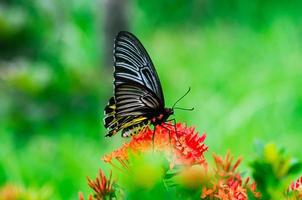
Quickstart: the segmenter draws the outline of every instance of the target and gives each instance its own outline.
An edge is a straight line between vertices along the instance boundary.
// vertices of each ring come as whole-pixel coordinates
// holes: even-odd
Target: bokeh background
[[[0,187],[15,186],[28,192],[28,199],[77,199],[78,191],[89,192],[85,176],[95,177],[99,168],[107,168],[101,160],[101,156],[119,146],[125,141],[118,136],[104,139],[105,131],[102,123],[103,109],[112,93],[112,50],[113,38],[117,30],[125,29],[135,33],[146,47],[155,65],[161,80],[166,100],[166,105],[170,106],[191,86],[191,92],[179,105],[183,107],[195,107],[194,112],[176,111],[175,118],[180,122],[184,122],[202,132],[207,132],[207,143],[210,152],[216,151],[222,154],[230,149],[233,154],[244,156],[246,164],[256,151],[254,143],[258,141],[276,143],[298,158],[302,158],[301,146],[302,134],[302,2],[298,0],[287,1],[211,0],[164,0],[160,1],[128,0],[94,0],[90,1],[80,0],[63,1],[55,0],[1,0],[0,5]]]

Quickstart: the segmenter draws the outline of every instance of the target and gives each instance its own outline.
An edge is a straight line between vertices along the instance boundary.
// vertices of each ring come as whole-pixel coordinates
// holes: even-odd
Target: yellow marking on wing
[[[114,110],[115,110],[116,106],[116,104],[113,104],[108,107]]]
[[[126,134],[126,137],[131,135],[131,136],[140,132],[146,129],[146,128],[150,123],[145,124],[143,125],[139,125],[141,122],[147,119],[147,117],[144,117],[142,116],[140,117],[135,118],[128,122],[119,124],[119,121],[123,119],[124,118],[114,118],[110,123],[110,124],[114,124],[112,128],[112,135],[114,135],[119,132],[132,126],[134,126],[132,130],[127,130],[130,132]],[[127,121],[127,119],[124,120]]]
[[[137,124],[146,119],[148,118],[145,117],[140,117],[136,118],[126,123],[122,124],[122,127],[121,125],[120,130],[123,129],[124,129],[130,126]]]

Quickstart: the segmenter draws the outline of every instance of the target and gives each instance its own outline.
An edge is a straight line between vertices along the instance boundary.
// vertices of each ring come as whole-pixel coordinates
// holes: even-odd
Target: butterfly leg
[[[165,121],[167,122],[164,124],[171,126],[175,127],[174,128],[175,133],[177,137],[178,140],[179,136],[176,126],[176,119],[174,118],[172,119]],[[168,122],[173,122],[173,124],[171,124],[167,123]]]
[[[167,122],[173,122],[173,124],[165,123],[167,125],[175,127],[174,128],[174,129],[176,136],[176,141],[180,143],[181,145],[181,142],[179,140],[180,136],[179,133],[183,133],[185,132],[181,132],[177,131],[176,123],[176,119],[174,118],[166,121]]]
[[[174,128],[176,136],[177,136],[177,139],[179,137],[176,126],[176,119],[174,118],[167,121],[168,122],[173,122],[173,124],[171,124]]]
[[[159,125],[168,131],[169,139],[169,144],[171,152],[172,154],[172,149],[171,136],[171,130],[170,129],[166,127],[161,124]],[[164,124],[166,124],[165,122]]]
[[[152,136],[152,148],[154,152],[154,144],[155,136],[156,126],[155,124]]]

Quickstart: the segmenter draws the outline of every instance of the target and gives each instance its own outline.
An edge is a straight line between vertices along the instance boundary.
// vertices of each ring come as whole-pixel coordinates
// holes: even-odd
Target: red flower
[[[91,194],[88,199],[91,200],[93,200],[93,198],[94,197],[95,200],[101,200],[109,198],[110,199],[115,196],[115,191],[113,187],[114,182],[112,180],[112,172],[110,172],[110,175],[108,180],[101,169],[100,171],[99,169],[99,177],[97,177],[94,181],[89,178],[88,179],[88,185],[94,190],[94,194],[93,197],[92,198]],[[84,200],[83,196],[80,192],[79,196],[79,200]]]
[[[302,176],[295,181],[297,182],[292,182],[290,186],[289,190],[302,190]]]
[[[137,153],[141,152],[156,151],[165,153],[170,161],[172,167],[176,164],[185,165],[189,165],[198,164],[207,165],[203,154],[209,148],[203,143],[206,137],[206,135],[199,136],[197,132],[196,133],[193,127],[189,128],[182,124],[179,123],[174,126],[170,124],[163,124],[155,127],[155,132],[149,128],[148,128],[137,135],[133,136],[130,142],[124,144],[122,147],[103,157],[104,161],[116,166],[113,162],[114,159],[118,161],[122,166],[127,167],[128,157],[128,152]],[[153,133],[154,135],[154,142],[153,139]]]
[[[296,180],[296,181],[291,183],[288,189],[288,193],[294,193],[294,196],[298,199],[302,199],[302,175],[301,177]]]
[[[249,183],[250,178],[246,178],[244,182],[241,176],[237,169],[242,159],[240,158],[233,163],[233,158],[228,152],[224,158],[221,157],[214,154],[213,157],[216,165],[213,169],[213,175],[212,180],[210,185],[203,188],[201,196],[202,199],[207,198],[225,200],[248,200],[247,194],[250,190],[254,195],[255,198],[260,198],[260,193],[256,192],[256,187],[255,183]]]
[[[79,193],[79,200],[84,200],[84,197],[82,193],[80,191]],[[93,200],[93,196],[91,195],[89,195],[88,200]]]
[[[233,158],[228,152],[224,158],[213,154],[215,165],[209,171],[204,155],[208,148],[204,143],[207,134],[200,135],[191,128],[179,123],[174,126],[170,124],[163,124],[156,127],[155,132],[148,128],[131,138],[130,142],[123,144],[122,147],[103,157],[104,161],[118,168],[122,165],[122,170],[126,169],[131,172],[131,165],[128,164],[134,160],[129,159],[129,153],[134,154],[145,154],[149,152],[159,152],[165,156],[170,162],[171,169],[176,165],[180,165],[184,167],[177,169],[173,180],[187,188],[200,190],[202,186],[202,193],[199,198],[206,199],[235,200],[247,200],[249,192],[254,195],[255,199],[260,199],[260,193],[256,191],[256,187],[255,183],[250,183],[250,178],[243,179],[238,171],[238,167],[242,159],[240,158],[233,162]],[[89,180],[89,186],[94,189],[95,193],[94,198],[97,200],[103,199],[107,195],[113,196],[119,192],[116,186],[116,191],[112,188],[111,175],[108,181],[101,170],[100,171],[100,177],[93,181]],[[138,173],[139,175],[143,174],[143,178],[137,178],[138,176],[134,175],[137,180],[146,180],[148,173],[152,176],[152,180],[142,186],[153,186],[155,181],[161,180],[162,176],[161,172],[157,178],[153,173],[142,170],[134,170],[142,173]],[[120,166],[116,165],[117,162]],[[136,181],[134,184],[138,184]]]

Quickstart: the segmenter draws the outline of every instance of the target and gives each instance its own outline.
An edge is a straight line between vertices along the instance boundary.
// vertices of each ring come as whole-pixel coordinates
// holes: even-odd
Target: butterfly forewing
[[[159,79],[158,75],[150,58],[148,54],[143,46],[135,36],[128,32],[122,31],[117,36],[115,40],[114,51],[114,65],[115,69],[114,76],[115,80],[114,82],[116,87],[121,84],[126,83],[131,83],[138,84],[149,89],[156,95],[163,106],[164,106],[164,98],[161,85]]]

